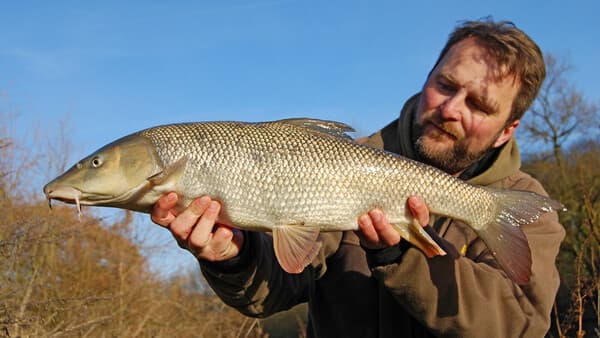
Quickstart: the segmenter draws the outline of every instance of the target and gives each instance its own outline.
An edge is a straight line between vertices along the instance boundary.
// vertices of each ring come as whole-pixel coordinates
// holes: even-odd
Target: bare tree
[[[600,283],[598,259],[600,255],[600,232],[598,226],[598,212],[600,205],[600,176],[597,169],[599,164],[599,145],[597,141],[600,117],[598,106],[587,99],[568,78],[569,73],[573,68],[566,58],[560,58],[552,54],[546,54],[547,76],[534,103],[522,121],[525,139],[542,147],[530,147],[532,152],[525,163],[525,170],[529,171],[542,182],[552,196],[558,199],[567,207],[567,211],[559,214],[561,222],[565,227],[567,234],[557,261],[561,277],[561,286],[554,313],[554,333],[561,337],[574,336],[581,337],[594,331],[592,320],[600,321],[599,297]]]
[[[573,68],[565,58],[560,58],[548,53],[545,57],[547,72],[546,78],[535,101],[523,121],[526,137],[533,141],[539,141],[551,147],[551,152],[559,167],[564,178],[564,161],[562,153],[567,142],[583,137],[588,137],[598,132],[597,124],[598,120],[598,108],[595,104],[588,102],[582,93],[567,79],[567,75]]]

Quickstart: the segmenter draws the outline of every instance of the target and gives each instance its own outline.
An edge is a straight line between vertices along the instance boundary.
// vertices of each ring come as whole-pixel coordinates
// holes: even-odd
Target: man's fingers
[[[171,222],[175,219],[176,215],[171,210],[176,204],[178,197],[176,193],[172,192],[164,195],[154,204],[151,214],[151,220],[155,223],[165,227],[168,227]]]
[[[213,234],[213,238],[211,240],[211,251],[213,251],[215,260],[219,260],[225,258],[233,256],[238,253],[238,249],[233,241],[234,233],[234,229],[223,225],[219,225]]]
[[[201,199],[203,209],[202,211],[202,215],[196,224],[188,239],[188,246],[191,251],[195,252],[204,248],[210,240],[212,241],[213,234],[212,231],[220,211],[220,204],[207,198],[207,201],[202,198]]]
[[[373,226],[371,218],[368,214],[364,214],[359,217],[359,228],[363,238],[368,246],[377,246],[379,241],[379,237]]]
[[[408,200],[408,205],[414,218],[417,220],[420,225],[424,227],[428,225],[429,221],[429,210],[424,201],[421,197],[417,196],[411,196]]]
[[[187,241],[190,234],[201,216],[211,203],[211,199],[207,196],[203,196],[192,201],[192,202],[186,209],[171,222],[170,229],[174,236],[180,244]]]
[[[391,246],[399,243],[401,238],[399,233],[392,227],[384,213],[378,209],[374,209],[369,212],[369,215],[373,222],[373,226],[375,230],[379,236],[380,241],[387,246]]]
[[[221,204],[207,196],[194,199],[184,211],[177,215],[174,209],[177,203],[177,194],[170,193],[162,196],[153,207],[151,217],[154,222],[166,227],[170,230],[180,247],[186,249],[198,258],[213,261],[219,261],[235,257],[239,252],[244,241],[244,237],[241,231],[222,225],[216,225],[221,208]]]

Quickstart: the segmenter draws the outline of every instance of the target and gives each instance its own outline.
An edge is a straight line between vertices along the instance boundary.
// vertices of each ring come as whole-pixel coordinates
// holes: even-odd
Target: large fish
[[[413,219],[406,207],[406,200],[411,194],[423,197],[431,213],[457,219],[471,226],[486,243],[507,275],[517,283],[527,283],[531,272],[531,256],[526,237],[519,226],[537,220],[542,213],[562,208],[559,203],[531,192],[500,190],[471,185],[430,166],[384,151],[355,143],[347,134],[352,128],[342,123],[310,119],[289,119],[279,121],[259,123],[227,122],[188,123],[159,126],[140,131],[110,143],[82,160],[43,188],[47,198],[83,205],[108,206],[149,213],[154,203],[166,192],[175,191],[180,197],[177,207],[182,211],[196,196],[207,195],[221,202],[224,207],[219,222],[243,229],[273,232],[275,254],[282,268],[291,273],[299,273],[312,261],[321,246],[318,237],[320,231],[356,230],[358,216],[374,208],[382,209],[401,236],[420,248],[427,256],[444,255],[444,251]]]

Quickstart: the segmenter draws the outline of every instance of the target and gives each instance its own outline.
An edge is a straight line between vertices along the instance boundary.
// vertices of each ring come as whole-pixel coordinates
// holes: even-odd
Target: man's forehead
[[[481,45],[477,43],[475,39],[465,39],[452,47],[444,57],[437,68],[437,76],[444,78],[458,86],[464,87],[480,101],[485,103],[496,111],[500,111],[503,102],[507,109],[511,109],[512,103],[518,92],[519,83],[513,74],[510,74],[508,67],[500,65],[494,57]]]
[[[503,63],[489,51],[485,44],[481,43],[475,38],[467,38],[454,44],[441,61],[439,66],[446,67],[455,67],[466,62],[470,64],[471,67],[476,66],[482,67],[486,69],[485,76],[485,81],[495,82],[499,82],[509,78],[514,82],[516,79],[509,66]]]

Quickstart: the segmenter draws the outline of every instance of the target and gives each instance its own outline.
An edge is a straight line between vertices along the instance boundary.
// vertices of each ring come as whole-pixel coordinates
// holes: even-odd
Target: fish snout
[[[76,204],[79,212],[81,211],[80,204],[80,199],[82,195],[81,191],[75,188],[68,186],[62,186],[54,184],[50,182],[43,187],[43,190],[50,207],[51,209],[51,200],[53,199],[62,201],[67,203]]]
[[[45,197],[48,202],[49,208],[52,209],[52,204],[51,204],[53,188],[52,186],[52,182],[51,182],[44,185],[43,190]]]
[[[46,197],[46,199],[50,199],[50,194],[51,194],[53,190],[52,189],[51,183],[49,183],[45,185],[44,184],[43,191]]]

